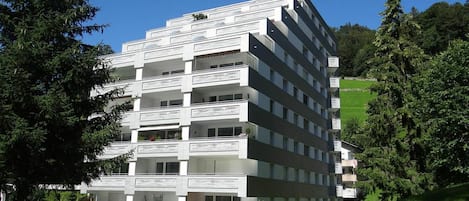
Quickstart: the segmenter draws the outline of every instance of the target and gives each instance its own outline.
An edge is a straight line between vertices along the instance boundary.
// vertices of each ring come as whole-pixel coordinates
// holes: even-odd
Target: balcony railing
[[[245,136],[232,136],[234,137],[212,138],[201,138],[191,139],[187,141],[177,140],[151,141],[143,141],[136,143],[115,143],[105,149],[104,153],[100,158],[109,158],[124,154],[133,150],[133,158],[158,157],[171,157],[184,158],[186,159],[191,156],[211,156],[218,155],[229,156],[227,155],[236,156],[239,158],[247,158],[247,154],[248,138]]]
[[[340,109],[340,98],[331,98],[331,109],[332,111],[336,111]]]
[[[348,198],[350,199],[357,198],[357,189],[355,188],[347,188],[343,189],[343,198]]]
[[[336,193],[337,197],[343,197],[343,186],[342,185],[338,185],[337,187],[336,185]]]
[[[330,88],[332,89],[336,89],[340,88],[340,78],[336,77],[332,77],[328,78],[330,79]]]
[[[339,118],[332,118],[331,120],[332,126],[332,130],[336,131],[341,130],[341,119]]]
[[[339,140],[334,140],[333,142],[334,148],[334,152],[341,152],[342,144],[343,143]]]
[[[81,192],[85,193],[89,191],[103,190],[120,191],[125,191],[132,194],[136,191],[151,191],[155,192],[158,191],[175,192],[178,194],[187,194],[187,192],[206,192],[229,193],[234,193],[241,197],[246,197],[247,175],[189,175],[185,176],[181,175],[138,175],[136,176],[104,176],[99,179],[92,182],[89,186],[82,184],[80,188]]]
[[[342,181],[345,182],[356,182],[357,180],[357,175],[353,174],[343,174],[342,177]]]
[[[332,73],[336,71],[339,67],[339,58],[337,57],[329,57],[328,60],[328,71]]]
[[[135,95],[145,93],[151,93],[164,91],[181,90],[189,90],[194,88],[223,85],[232,84],[238,84],[245,87],[248,83],[249,73],[249,65],[238,65],[238,66],[214,69],[197,70],[190,74],[177,74],[169,76],[161,76],[147,77],[140,81],[128,80],[110,84],[103,87],[92,92],[91,96],[105,93],[116,88],[125,88],[125,96]]]
[[[342,160],[342,166],[345,167],[349,167],[356,168],[358,163],[357,160],[351,159],[353,160]]]

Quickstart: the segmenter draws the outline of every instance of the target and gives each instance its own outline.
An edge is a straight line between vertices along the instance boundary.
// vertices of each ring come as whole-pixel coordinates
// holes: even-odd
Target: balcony
[[[136,83],[135,85],[139,85],[137,90],[141,90],[143,94],[144,93],[149,93],[165,91],[177,90],[181,90],[182,87],[183,75],[179,75],[175,76],[159,76],[146,78],[143,80]]]
[[[357,182],[357,175],[353,174],[343,174],[342,177],[342,182]]]
[[[343,143],[339,140],[334,140],[333,142],[334,148],[334,152],[341,152],[342,144]]]
[[[350,199],[357,198],[357,189],[355,188],[347,188],[343,189],[343,198],[348,198]]]
[[[337,187],[336,185],[336,196],[339,197],[343,197],[343,186],[342,185],[338,185]]]
[[[89,191],[125,191],[126,193],[133,194],[137,191],[151,191],[155,192],[159,191],[170,192],[176,192],[176,194],[184,195],[190,192],[203,192],[226,193],[234,193],[241,197],[245,197],[247,193],[247,175],[190,175],[186,176],[180,175],[137,175],[135,176],[104,176],[97,180],[93,181],[89,186],[82,184],[80,188],[81,192],[85,193]]]
[[[341,130],[341,119],[339,118],[332,118],[331,121],[331,125],[332,123],[331,127],[332,131],[337,131]]]
[[[337,57],[329,57],[328,60],[328,70],[330,73],[334,73],[339,67],[339,58]]]
[[[215,70],[210,69],[206,70],[202,70],[196,71],[192,74],[190,83],[192,84],[191,88],[196,88],[214,86],[226,85],[231,84],[238,84],[241,86],[248,86],[249,70],[249,66],[245,65],[238,65],[240,66],[235,66],[231,68],[223,68]]]
[[[349,167],[356,168],[358,163],[357,160],[342,160],[342,166],[345,167]]]
[[[341,163],[335,163],[334,166],[335,174],[342,174],[343,172],[342,171],[342,167]]]
[[[135,158],[164,157],[174,157],[187,159],[191,156],[236,156],[239,158],[243,159],[247,158],[248,137],[234,136],[234,137],[212,138],[200,138],[191,139],[187,141],[175,140],[146,141],[135,143],[115,143],[105,149],[104,153],[100,158],[110,158],[127,153],[132,150],[134,151],[133,156]]]
[[[331,98],[331,111],[336,111],[340,109],[340,98]]]
[[[336,90],[340,88],[340,78],[336,77],[331,77],[329,78],[330,84],[330,89],[332,90]]]

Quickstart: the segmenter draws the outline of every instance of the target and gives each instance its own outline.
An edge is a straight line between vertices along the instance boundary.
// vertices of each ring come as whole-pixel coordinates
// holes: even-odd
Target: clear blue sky
[[[93,22],[110,25],[105,30],[103,34],[99,33],[84,37],[84,41],[91,44],[95,44],[101,42],[111,45],[115,52],[120,52],[122,43],[133,40],[144,39],[146,30],[164,26],[167,19],[179,17],[186,13],[192,12],[235,3],[242,2],[245,0],[136,0],[132,1],[128,0],[89,0],[94,5],[101,8]],[[380,23],[380,18],[379,14],[384,8],[384,4],[385,0],[311,0],[326,21],[330,27],[338,27],[348,22],[361,24],[376,30]],[[407,13],[413,5],[421,12],[439,0],[402,0],[402,5]],[[463,3],[465,0],[447,0],[446,2],[452,3],[459,2]]]

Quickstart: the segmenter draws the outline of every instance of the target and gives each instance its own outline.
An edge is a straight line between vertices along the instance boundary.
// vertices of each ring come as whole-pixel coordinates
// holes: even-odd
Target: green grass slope
[[[374,95],[370,93],[369,88],[372,85],[374,81],[364,80],[350,80],[340,79],[340,87],[341,109],[341,114],[342,128],[347,121],[353,117],[357,117],[362,124],[366,119],[366,110],[368,101],[372,99]]]
[[[412,197],[406,200],[407,201],[468,201],[469,199],[469,183],[465,183],[448,188],[442,189],[435,191],[429,192],[419,196]]]

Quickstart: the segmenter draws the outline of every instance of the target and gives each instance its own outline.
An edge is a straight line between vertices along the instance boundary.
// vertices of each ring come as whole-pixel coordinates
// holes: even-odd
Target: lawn
[[[358,80],[345,80],[341,79],[340,82],[340,88],[341,108],[341,112],[342,128],[347,121],[353,117],[357,117],[362,124],[366,119],[366,113],[367,105],[368,101],[374,97],[374,95],[370,93],[368,88],[374,81]]]
[[[469,183],[466,183],[443,189],[435,191],[429,192],[419,196],[415,196],[408,199],[405,201],[465,201],[469,200]]]

